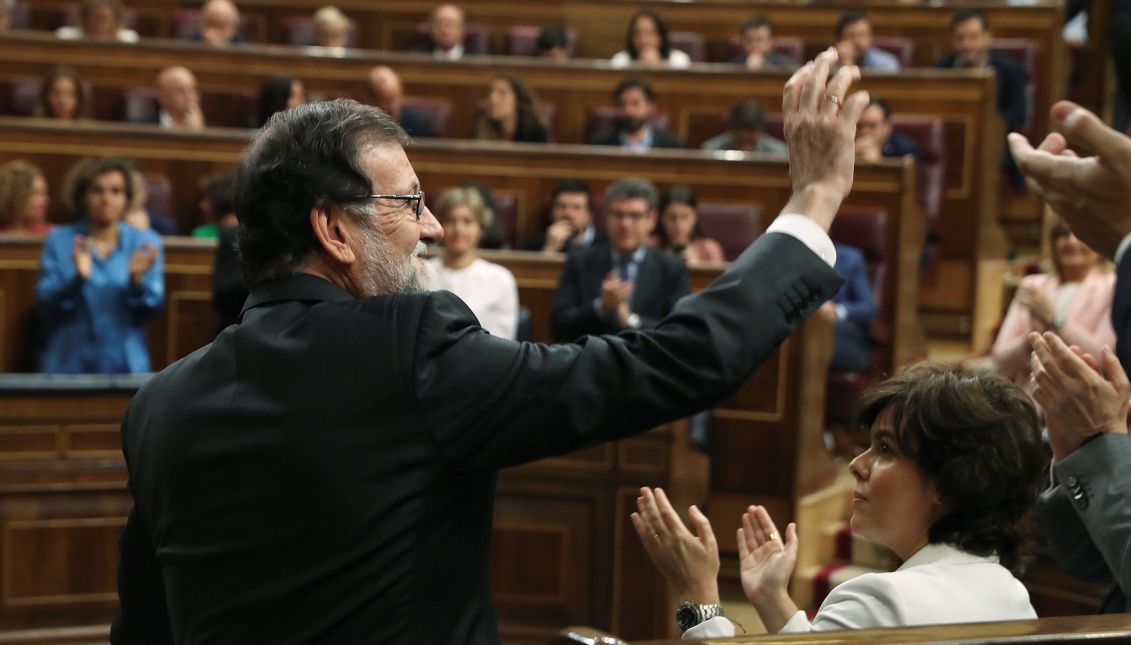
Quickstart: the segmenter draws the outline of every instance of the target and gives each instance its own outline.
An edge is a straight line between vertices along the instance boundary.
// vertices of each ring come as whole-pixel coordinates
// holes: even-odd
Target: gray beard
[[[419,242],[413,254],[401,257],[381,231],[365,228],[360,236],[364,263],[359,285],[364,297],[391,294],[434,290],[430,267],[416,259],[425,252],[424,244]]]

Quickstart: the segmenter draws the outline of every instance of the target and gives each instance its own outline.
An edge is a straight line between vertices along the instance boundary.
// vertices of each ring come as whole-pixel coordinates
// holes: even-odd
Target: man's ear
[[[315,236],[323,252],[333,261],[343,264],[351,264],[358,260],[352,245],[356,236],[356,226],[340,206],[325,204],[317,204],[310,210],[310,222]]]

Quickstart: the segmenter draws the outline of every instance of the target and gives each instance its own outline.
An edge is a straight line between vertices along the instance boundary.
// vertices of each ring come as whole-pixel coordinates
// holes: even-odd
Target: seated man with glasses
[[[605,214],[609,246],[598,245],[569,255],[559,282],[551,319],[552,334],[557,341],[570,341],[587,334],[613,333],[628,328],[652,327],[671,312],[677,300],[690,292],[688,271],[683,261],[648,246],[647,242],[657,223],[658,194],[654,186],[644,179],[628,178],[611,183],[605,191]]]

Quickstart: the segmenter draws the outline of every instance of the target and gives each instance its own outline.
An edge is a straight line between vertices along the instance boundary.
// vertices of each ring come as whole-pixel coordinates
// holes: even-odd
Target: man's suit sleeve
[[[1022,131],[1027,120],[1029,111],[1028,100],[1025,87],[1025,75],[1023,66],[1013,59],[1003,56],[1005,63],[998,66],[997,71],[1000,77],[1000,93],[999,100],[1000,110],[1008,132]]]
[[[1060,492],[1068,503],[1106,564],[1111,576],[1123,591],[1131,588],[1131,478],[1131,437],[1125,434],[1105,433],[1087,442],[1070,455],[1053,466]],[[1059,562],[1064,561],[1075,569],[1069,573],[1080,573],[1091,579],[1097,579],[1094,559],[1086,564],[1087,550],[1067,541],[1083,538],[1079,530],[1066,520],[1070,518],[1061,503],[1059,513],[1043,515],[1055,508],[1042,497],[1043,509],[1038,509],[1038,516]],[[1062,520],[1056,525],[1047,523],[1050,518]]]
[[[1087,529],[1073,508],[1071,498],[1063,485],[1054,485],[1041,494],[1034,507],[1034,514],[1047,542],[1051,553],[1058,566],[1067,574],[1084,581],[1096,583],[1109,583],[1113,581],[1110,571],[1102,555],[1092,541]]]
[[[129,513],[126,525],[119,542],[120,553],[118,575],[119,606],[111,627],[110,640],[113,645],[161,645],[174,643],[168,612],[161,569],[156,560],[155,550],[135,506]],[[121,435],[123,454],[127,454],[125,443],[126,433],[124,422]]]
[[[664,256],[659,256],[663,261],[664,272],[663,279],[658,286],[662,291],[660,295],[663,299],[664,305],[663,310],[666,315],[673,311],[678,300],[690,293],[689,273],[686,264],[680,259]],[[660,319],[640,314],[641,326],[645,328],[652,328],[659,324]]]
[[[794,236],[768,232],[752,245],[708,289],[679,301],[673,313],[653,329],[622,332],[615,336],[589,336],[574,344],[549,346],[500,340],[475,329],[474,318],[459,299],[443,291],[431,295],[419,318],[413,351],[414,394],[423,429],[431,433],[440,452],[456,467],[476,471],[514,465],[635,434],[715,405],[738,389],[756,367],[842,283],[831,267]]]
[[[589,253],[568,254],[558,285],[551,314],[551,332],[554,339],[560,342],[569,342],[589,333],[601,330],[612,330],[611,325],[597,315],[592,301],[584,297],[585,290],[582,284],[584,277],[584,262]]]

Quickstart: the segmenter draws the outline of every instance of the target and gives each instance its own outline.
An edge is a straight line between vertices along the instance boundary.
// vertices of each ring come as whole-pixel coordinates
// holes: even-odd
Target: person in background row
[[[722,246],[715,240],[702,234],[702,225],[697,208],[697,196],[691,187],[686,185],[673,185],[666,194],[660,208],[659,225],[656,230],[657,245],[660,249],[681,257],[689,263],[702,262],[725,262],[726,258]]]
[[[551,223],[545,232],[526,241],[523,245],[524,250],[545,252],[554,254],[586,249],[595,245],[607,245],[608,240],[605,232],[600,230],[593,224],[592,209],[592,197],[589,187],[582,181],[575,179],[564,179],[556,186],[551,201]]]
[[[654,148],[683,148],[683,142],[676,136],[662,129],[653,126],[652,119],[656,113],[655,94],[651,85],[647,80],[640,78],[628,78],[621,81],[614,90],[613,97],[616,104],[617,115],[616,122],[612,127],[598,132],[594,135],[590,143],[594,145],[618,146],[626,150],[637,152],[645,152]]]
[[[508,269],[478,257],[477,249],[484,232],[489,227],[494,214],[477,191],[471,188],[454,188],[444,193],[436,205],[435,216],[445,230],[442,257],[430,259],[430,263],[436,275],[435,288],[448,290],[459,296],[475,315],[481,326],[493,335],[508,339],[515,339],[518,317],[518,293],[515,278]]]
[[[205,121],[200,104],[200,98],[195,77],[191,71],[183,66],[166,67],[160,71],[156,81],[157,101],[160,107],[158,118],[161,127],[166,128],[193,131],[199,131],[205,128]]]
[[[833,242],[837,255],[834,268],[846,281],[832,299],[822,305],[820,314],[833,323],[834,331],[833,350],[829,366],[830,371],[867,372],[871,368],[873,352],[870,327],[877,315],[878,310],[873,288],[869,279],[866,257],[856,247]]]
[[[919,147],[913,139],[894,131],[891,122],[892,108],[884,99],[872,98],[868,106],[863,113],[857,127],[856,154],[859,160],[875,162],[885,157],[894,158],[910,155],[918,159],[920,155]]]
[[[615,54],[610,61],[612,67],[623,68],[633,64],[680,69],[690,67],[691,60],[687,53],[671,47],[667,25],[657,13],[650,11],[640,11],[630,20],[625,41],[625,49]]]
[[[411,137],[426,138],[436,136],[431,122],[425,115],[412,108],[403,106],[404,93],[401,80],[394,70],[387,66],[376,66],[369,71],[366,92],[368,96],[368,103],[381,109],[391,116]]]
[[[258,101],[256,127],[262,127],[275,113],[293,108],[306,102],[306,96],[304,84],[300,79],[288,76],[276,76],[268,79],[264,82],[260,89]]]
[[[88,103],[81,79],[72,68],[57,68],[43,78],[33,116],[39,117],[64,120],[74,120],[88,118]]]
[[[728,118],[728,130],[702,143],[702,149],[712,151],[733,150],[749,152],[787,155],[787,149],[784,142],[764,133],[765,113],[762,103],[752,99],[737,101],[731,108]]]
[[[38,167],[27,161],[16,159],[0,165],[0,233],[44,234],[50,230],[51,226],[47,221],[47,209],[50,201],[46,179]]]
[[[659,321],[670,313],[678,300],[690,292],[688,271],[684,262],[650,246],[649,242],[657,222],[658,194],[650,181],[636,178],[627,178],[613,182],[605,190],[605,214],[609,243],[568,254],[558,285],[551,316],[551,333],[558,342],[569,342],[587,334],[615,333],[624,330],[654,328]]]
[[[315,12],[312,19],[313,29],[314,45],[330,49],[336,52],[343,52],[349,45],[349,40],[352,27],[349,19],[341,10],[334,6],[325,6]]]
[[[445,3],[433,10],[430,20],[430,37],[427,42],[417,47],[416,51],[430,52],[435,59],[452,61],[459,60],[465,55],[487,53],[475,49],[475,45],[466,41],[465,36],[466,16],[462,8],[455,4]]]
[[[44,241],[36,293],[46,335],[42,371],[49,373],[134,373],[150,371],[150,362],[144,327],[146,319],[160,312],[164,299],[162,242],[152,231],[138,231],[122,221],[133,194],[130,176],[133,164],[117,158],[89,157],[79,162],[69,171],[62,194],[63,200],[79,219],[76,223],[54,227]]]
[[[754,17],[747,20],[742,26],[739,33],[743,50],[732,62],[742,65],[751,70],[762,69],[769,67],[795,67],[799,65],[798,61],[784,54],[773,50],[774,29],[772,23],[764,17]]]
[[[543,26],[540,31],[537,41],[537,53],[539,57],[562,61],[570,59],[571,55],[569,45],[568,32],[561,26]]]
[[[1101,356],[1103,346],[1115,346],[1116,338],[1111,316],[1116,276],[1101,265],[1099,255],[1078,239],[1063,221],[1058,219],[1053,223],[1049,234],[1054,272],[1027,276],[1022,279],[1003,321],[990,354],[999,371],[1032,391],[1029,333],[1051,331],[1067,342],[1094,356]]]
[[[239,225],[234,212],[234,197],[232,193],[235,179],[233,173],[225,172],[206,176],[201,181],[201,197],[198,203],[202,224],[192,230],[193,237],[214,239],[218,237],[221,230]]]
[[[0,34],[5,34],[12,30],[14,0],[0,0]]]
[[[124,10],[123,6],[119,0],[84,0],[81,5],[79,26],[66,26],[58,28],[55,33],[56,37],[63,39],[74,39],[89,38],[112,39],[127,43],[136,43],[139,39],[138,33],[123,26]]]
[[[125,215],[122,221],[139,230],[151,230],[162,236],[178,235],[176,223],[164,213],[151,212],[146,208],[149,195],[146,174],[140,169],[135,167],[131,170],[130,175],[132,190],[132,196]]]
[[[842,65],[855,65],[863,69],[879,71],[899,71],[901,67],[900,60],[890,53],[874,46],[872,24],[867,14],[857,11],[848,11],[841,15],[836,25],[837,48]]]
[[[548,133],[541,121],[538,108],[533,97],[520,78],[509,75],[501,75],[492,80],[487,100],[486,113],[477,121],[470,138],[479,140],[548,143]]]
[[[201,7],[201,27],[200,32],[194,35],[193,39],[215,47],[225,47],[234,43],[244,42],[239,32],[240,15],[238,9],[232,0],[207,0]]]

